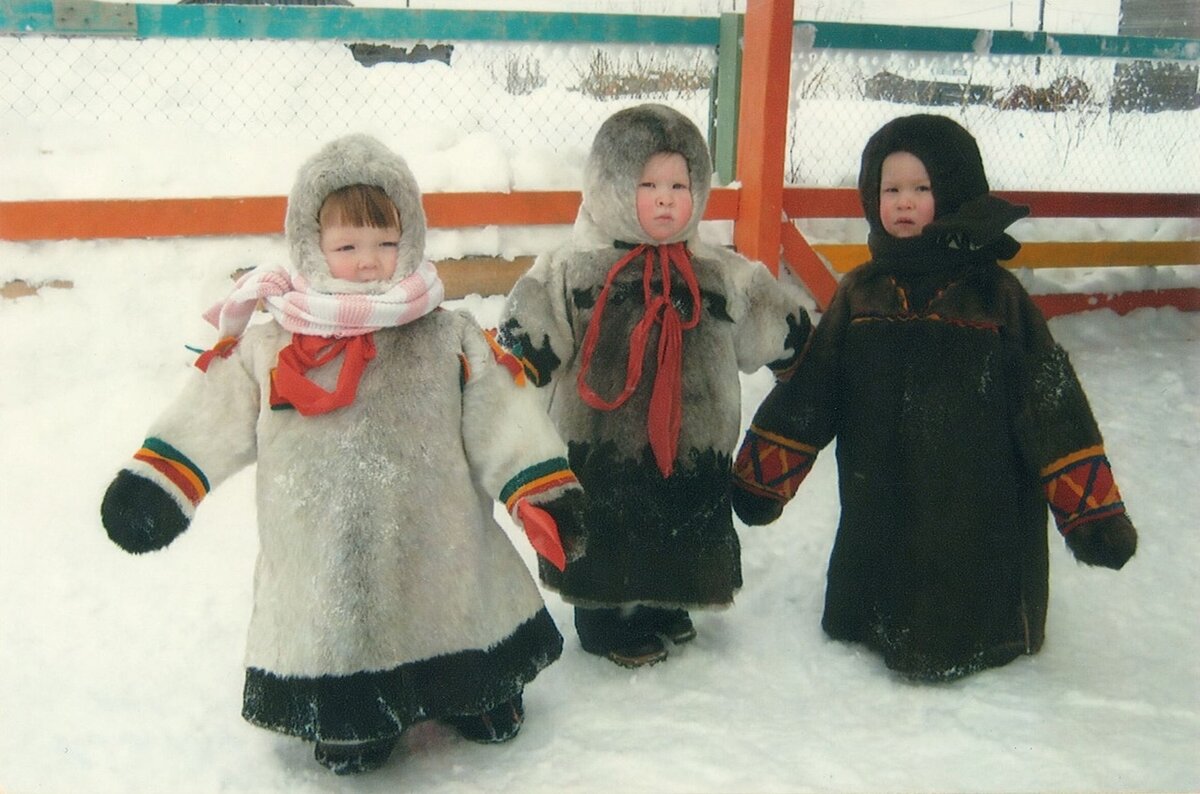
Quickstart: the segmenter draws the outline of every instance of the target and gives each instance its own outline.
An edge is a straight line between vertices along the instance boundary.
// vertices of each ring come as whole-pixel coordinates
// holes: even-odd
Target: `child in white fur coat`
[[[197,361],[198,370],[174,403],[152,424],[142,447],[112,482],[102,504],[102,521],[114,542],[134,554],[162,548],[187,528],[203,496],[242,467],[257,461],[257,508],[260,544],[247,649],[243,717],[254,724],[315,742],[315,759],[341,775],[382,766],[409,724],[440,718],[474,741],[500,742],[515,735],[523,719],[522,687],[559,656],[563,642],[527,569],[491,513],[498,497],[558,565],[581,554],[583,543],[577,515],[582,492],[566,461],[566,449],[536,401],[497,363],[487,338],[468,313],[441,310],[442,285],[432,264],[424,260],[425,221],[418,188],[405,162],[371,137],[352,135],[329,144],[303,166],[289,199],[286,222],[291,268],[247,274],[212,316],[222,340]],[[274,321],[250,324],[254,307],[261,299]]]

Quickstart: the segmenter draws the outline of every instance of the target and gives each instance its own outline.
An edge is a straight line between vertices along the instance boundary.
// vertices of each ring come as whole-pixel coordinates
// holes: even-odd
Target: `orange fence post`
[[[743,255],[763,262],[777,275],[780,257],[783,183],[792,36],[793,0],[747,0],[744,29],[743,63],[740,98],[737,168],[737,176],[741,184],[741,199],[734,231],[734,245]]]

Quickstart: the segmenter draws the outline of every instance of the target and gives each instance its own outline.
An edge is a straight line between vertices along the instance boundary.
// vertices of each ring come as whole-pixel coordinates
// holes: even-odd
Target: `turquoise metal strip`
[[[606,14],[425,10],[340,7],[216,5],[145,5],[130,3],[100,3],[93,0],[0,0],[0,34],[88,35],[151,38],[293,39],[542,41],[717,46],[721,27],[718,18]],[[851,23],[796,21],[795,26],[801,48],[1008,55],[1042,55],[1187,61],[1200,61],[1200,40],[1188,39],[872,25]]]
[[[969,29],[890,26],[828,22],[797,21],[794,25],[800,40],[805,48],[848,50],[880,50],[909,52],[957,53],[987,55],[1042,55],[1194,61],[1200,60],[1200,40],[1147,37],[1109,36],[1001,30],[993,31]]]
[[[299,6],[109,4],[86,0],[0,0],[0,33],[64,35],[118,35],[152,38],[395,40],[460,40],[579,42],[717,46],[720,26],[716,18],[609,14],[496,12]],[[135,32],[111,21],[132,15],[136,20]]]

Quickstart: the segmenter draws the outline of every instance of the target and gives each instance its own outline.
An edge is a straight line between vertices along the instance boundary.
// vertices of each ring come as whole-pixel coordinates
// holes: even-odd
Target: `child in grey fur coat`
[[[522,687],[560,655],[562,639],[522,561],[492,514],[493,499],[500,498],[541,550],[561,564],[581,553],[580,486],[566,463],[566,450],[530,389],[521,389],[497,362],[485,335],[468,313],[440,310],[443,288],[432,263],[423,259],[425,223],[419,190],[405,162],[369,136],[349,136],[327,145],[302,167],[288,202],[286,222],[291,268],[250,272],[210,314],[222,340],[202,356],[183,393],[152,425],[142,446],[108,488],[100,512],[109,536],[126,551],[141,553],[164,547],[187,528],[204,496],[239,469],[256,461],[260,546],[247,647],[243,715],[250,723],[315,742],[315,759],[341,775],[382,766],[407,726],[422,720],[443,719],[472,741],[497,742],[513,737],[523,721]],[[272,321],[250,324],[257,302],[263,301]]]
[[[781,285],[764,266],[699,239],[697,232],[710,189],[711,165],[704,139],[691,121],[667,106],[648,104],[620,111],[603,122],[586,164],[582,205],[569,243],[537,260],[510,292],[498,331],[500,340],[524,364],[524,374],[547,395],[551,417],[568,443],[570,463],[588,493],[588,554],[562,571],[541,564],[541,580],[575,606],[575,623],[583,649],[625,666],[647,665],[667,657],[665,638],[678,645],[696,636],[689,610],[728,607],[741,583],[740,546],[730,507],[731,456],[741,431],[739,371],[753,372],[765,365],[785,374],[800,351],[810,327],[798,292]]]

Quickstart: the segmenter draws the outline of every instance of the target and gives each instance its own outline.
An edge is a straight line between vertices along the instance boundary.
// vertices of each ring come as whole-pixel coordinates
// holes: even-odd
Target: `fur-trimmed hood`
[[[361,133],[337,139],[329,143],[301,166],[289,197],[285,223],[285,232],[293,273],[306,277],[314,289],[328,293],[381,293],[413,272],[424,258],[426,223],[419,187],[405,161],[376,139]],[[398,209],[402,228],[396,271],[388,282],[354,282],[332,277],[319,245],[319,211],[326,197],[335,190],[354,184],[373,185],[383,189]]]
[[[677,152],[687,160],[693,203],[692,215],[686,227],[673,239],[662,241],[667,243],[688,240],[695,236],[710,192],[712,168],[706,141],[693,122],[672,108],[658,104],[644,104],[616,112],[605,121],[594,139],[585,169],[581,204],[575,232],[603,246],[617,240],[629,243],[656,243],[642,228],[636,214],[636,189],[645,163],[650,156],[660,152]]]

